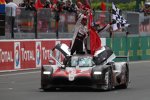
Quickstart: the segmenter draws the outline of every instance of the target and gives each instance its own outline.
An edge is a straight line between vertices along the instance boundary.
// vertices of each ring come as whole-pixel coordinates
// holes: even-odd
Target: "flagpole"
[[[109,23],[111,23],[111,16],[112,14],[111,9],[108,9],[109,14],[110,12],[109,17]],[[111,38],[112,37],[111,26],[109,29],[109,37]]]

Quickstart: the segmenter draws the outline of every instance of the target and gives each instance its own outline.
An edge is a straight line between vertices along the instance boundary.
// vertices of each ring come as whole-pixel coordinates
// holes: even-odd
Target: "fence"
[[[16,15],[14,29],[14,39],[21,39],[40,38],[56,38],[56,34],[57,28],[56,30],[55,12],[53,12],[49,9],[48,8],[38,9],[37,12],[32,11],[24,8],[18,8],[16,11]],[[124,16],[128,21],[129,25],[130,24],[132,25],[124,31],[124,30],[117,32],[113,33],[115,37],[120,36],[126,36],[125,31],[127,31],[131,34],[128,35],[149,35],[150,31],[150,17],[148,16],[143,16],[145,15],[141,13],[131,12],[124,12]],[[76,15],[73,13],[65,12],[65,11],[61,13],[60,14],[60,18],[58,26],[58,32],[59,38],[72,38],[73,34],[74,26],[76,22]],[[0,39],[12,39],[11,34],[11,22],[12,22],[9,17],[10,17],[11,10],[10,8],[6,8],[5,10],[6,14],[5,19],[5,31],[4,36],[0,36]],[[94,13],[94,21],[96,22],[100,22],[101,26],[105,25],[111,21],[111,17],[109,12],[103,12],[97,11],[95,12]],[[98,34],[102,37],[109,37],[109,32],[105,32],[100,34]]]

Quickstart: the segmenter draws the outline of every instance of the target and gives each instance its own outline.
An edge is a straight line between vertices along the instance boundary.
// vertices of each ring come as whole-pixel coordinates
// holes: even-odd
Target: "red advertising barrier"
[[[14,69],[14,43],[12,42],[0,42],[0,70],[10,70]]]
[[[68,46],[70,45],[70,41],[69,39],[63,40],[42,40],[39,39],[35,40],[21,40],[13,41],[15,40],[9,41],[0,41],[0,71],[9,70],[13,70],[24,69],[40,67],[44,64],[48,64],[48,61],[52,59],[50,55],[50,50],[58,43],[64,43],[68,45]],[[63,57],[57,50],[54,54],[58,60],[62,61]]]
[[[35,45],[35,41],[21,41],[20,43],[21,45],[20,44],[21,53],[20,57],[21,56],[20,58],[22,59],[20,59],[21,61],[21,68],[26,69],[24,68],[29,68],[29,67],[31,68],[35,68],[36,54],[35,50],[36,52],[35,48],[36,50]]]
[[[42,53],[41,56],[42,61],[42,65],[45,64],[47,64],[50,59],[52,59],[50,56],[50,49],[51,49],[55,46],[56,42],[57,41],[42,41],[42,45],[41,52]],[[37,62],[37,67],[40,66],[40,64],[39,66]]]

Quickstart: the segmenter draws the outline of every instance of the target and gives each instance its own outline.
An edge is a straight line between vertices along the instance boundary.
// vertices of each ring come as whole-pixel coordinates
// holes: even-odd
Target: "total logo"
[[[36,42],[36,66],[39,67],[41,66],[41,42]]]
[[[20,42],[16,42],[15,45],[15,68],[20,68]]]

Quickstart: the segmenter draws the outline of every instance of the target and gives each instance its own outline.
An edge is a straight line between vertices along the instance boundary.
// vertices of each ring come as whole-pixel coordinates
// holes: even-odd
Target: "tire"
[[[129,78],[129,72],[128,65],[126,65],[125,74],[125,83],[120,85],[115,88],[119,89],[124,89],[128,88]]]
[[[46,92],[51,91],[49,89],[45,88],[44,87],[43,91]]]
[[[51,87],[48,86],[50,86],[50,82],[49,81],[51,77],[51,75],[45,75],[44,76],[43,71],[50,71],[52,73],[53,72],[53,68],[50,66],[42,66],[41,69],[41,89],[43,89],[45,91],[51,90]]]
[[[43,89],[43,91],[47,91],[49,89],[45,87],[47,87],[46,83],[45,85],[44,83],[41,79],[41,89]]]
[[[104,86],[103,90],[108,91],[112,90],[113,86],[112,78],[113,80],[112,75],[112,69],[110,68],[108,68],[108,70],[105,74],[105,78],[103,79],[107,82],[106,83]]]
[[[129,79],[129,70],[127,65],[126,64],[125,75],[125,83],[121,85],[122,89],[126,89],[128,87]]]
[[[55,89],[54,87],[47,87],[47,85],[43,85],[41,89],[45,92],[52,91],[56,90]]]
[[[51,85],[51,83],[50,82],[41,80],[41,89],[46,92],[48,91],[52,91],[56,89]]]

